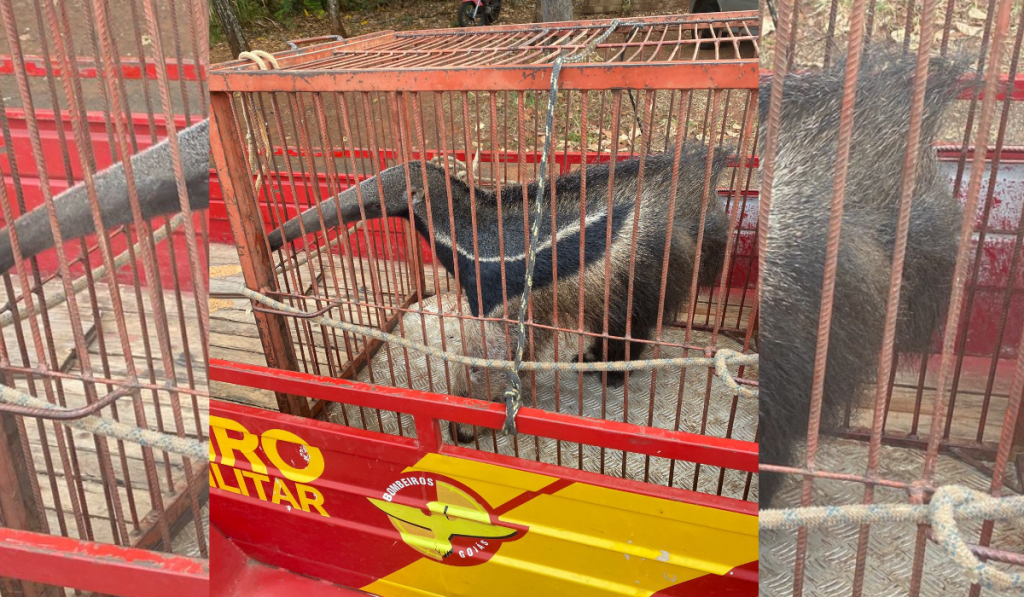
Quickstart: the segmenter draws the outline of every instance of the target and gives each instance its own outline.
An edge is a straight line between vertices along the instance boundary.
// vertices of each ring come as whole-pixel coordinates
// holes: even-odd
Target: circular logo
[[[410,473],[401,477],[386,488],[379,499],[368,498],[371,503],[385,514],[407,545],[427,557],[445,564],[462,566],[477,565],[488,561],[497,551],[503,542],[515,540],[525,534],[526,528],[499,521],[484,499],[467,487],[451,479],[428,473]]]

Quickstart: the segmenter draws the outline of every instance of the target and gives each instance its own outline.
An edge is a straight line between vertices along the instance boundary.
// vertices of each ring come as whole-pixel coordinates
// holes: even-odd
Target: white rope
[[[266,130],[265,124],[257,120],[258,112],[255,107],[252,97],[246,97],[239,93],[235,93],[241,100],[243,115],[246,127],[246,140],[249,151],[249,165],[251,172],[256,174],[254,193],[258,195],[263,183],[263,178],[260,160],[260,152],[263,152],[263,165],[269,169],[272,149]],[[256,64],[260,70],[278,69],[279,65],[275,57],[271,54],[262,50],[254,50],[240,53],[238,58],[250,60]],[[249,124],[250,120],[258,130],[259,136],[255,138]],[[261,147],[256,147],[258,141]]]
[[[764,530],[777,530],[844,525],[910,523],[931,524],[937,545],[955,563],[961,568],[969,581],[985,588],[999,590],[1024,589],[1024,574],[1010,574],[995,568],[975,556],[964,540],[956,521],[1024,519],[1024,496],[996,497],[959,485],[950,485],[937,488],[929,504],[920,505],[904,504],[878,504],[763,510],[759,511],[759,529]]]
[[[717,349],[713,357],[688,357],[610,362],[552,362],[524,361],[517,365],[515,361],[469,357],[412,341],[400,336],[377,329],[332,319],[323,315],[315,316],[250,289],[243,284],[239,289],[240,294],[244,297],[273,309],[304,318],[316,324],[334,328],[350,333],[373,338],[445,360],[469,366],[512,371],[517,367],[521,370],[553,371],[568,372],[640,371],[671,367],[713,367],[726,386],[743,397],[756,398],[759,392],[755,388],[740,386],[728,371],[728,366],[754,366],[758,364],[758,354],[745,354],[723,348]]]
[[[209,450],[206,443],[188,438],[137,427],[95,415],[90,415],[76,419],[61,419],[59,422],[70,427],[86,431],[93,434],[105,436],[171,453],[179,454],[196,461],[209,462]],[[0,385],[0,402],[30,408],[44,409],[57,412],[70,410],[39,398],[28,395],[8,386]]]

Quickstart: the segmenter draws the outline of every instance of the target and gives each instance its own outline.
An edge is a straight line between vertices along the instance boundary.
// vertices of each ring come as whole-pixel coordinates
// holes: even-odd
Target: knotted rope
[[[239,288],[240,295],[275,310],[302,317],[316,324],[334,328],[349,333],[373,338],[444,360],[464,365],[512,372],[518,370],[573,372],[616,372],[650,370],[671,367],[714,367],[716,374],[732,391],[743,397],[756,398],[758,394],[757,389],[740,385],[729,373],[728,366],[757,366],[758,354],[744,354],[729,349],[719,348],[712,357],[686,357],[663,359],[649,359],[613,362],[560,362],[516,361],[471,357],[446,351],[377,329],[332,319],[322,315],[315,316],[250,289],[243,284]]]
[[[759,529],[764,530],[785,530],[798,528],[843,525],[859,525],[875,523],[926,523],[931,525],[936,543],[943,553],[961,568],[970,582],[986,588],[999,590],[1024,589],[1024,574],[1004,572],[977,558],[970,550],[957,524],[957,520],[1003,520],[1024,518],[1024,496],[996,497],[959,485],[939,486],[929,504],[879,504],[764,510],[759,511]]]
[[[82,418],[61,420],[62,424],[94,434],[113,438],[167,452],[178,454],[197,461],[209,462],[209,451],[206,443],[191,439],[141,428],[95,415],[91,415]],[[28,395],[8,386],[0,385],[0,402],[25,407],[57,412],[70,410],[42,399]]]
[[[243,111],[243,116],[246,126],[246,140],[249,151],[249,170],[257,175],[254,185],[254,194],[258,195],[263,183],[262,171],[259,156],[263,154],[263,165],[269,169],[269,162],[272,150],[264,123],[255,119],[258,114],[252,97],[247,98],[239,93],[235,94],[240,98]],[[254,50],[240,53],[238,58],[250,60],[256,64],[260,70],[278,69],[279,65],[276,58],[271,54],[262,50]],[[259,136],[254,139],[254,134],[249,124],[250,120],[257,127]],[[258,139],[260,147],[255,143]]]

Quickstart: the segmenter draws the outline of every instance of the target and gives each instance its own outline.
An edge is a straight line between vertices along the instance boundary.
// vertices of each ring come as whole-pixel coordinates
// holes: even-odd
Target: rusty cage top
[[[481,29],[410,31],[406,32],[383,31],[348,39],[299,48],[276,54],[280,72],[262,72],[248,59],[219,64],[211,70],[210,92],[424,91],[460,91],[548,90],[551,64],[560,52],[575,52],[585,48],[614,25],[616,34],[597,46],[589,59],[566,68],[559,79],[561,89],[598,89],[621,88],[648,89],[756,89],[759,57],[740,57],[739,43],[752,41],[756,51],[758,40],[750,31],[758,26],[759,16],[755,10],[711,15],[701,14],[598,21],[500,26]],[[713,46],[710,59],[703,50]],[[732,27],[713,28],[729,22]],[[698,38],[697,30],[707,33]]]

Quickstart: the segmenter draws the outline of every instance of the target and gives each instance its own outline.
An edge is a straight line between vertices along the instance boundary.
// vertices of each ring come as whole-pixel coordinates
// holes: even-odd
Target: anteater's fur
[[[786,76],[761,296],[760,462],[794,466],[796,445],[806,437],[833,184],[844,73],[843,64],[824,71]],[[913,58],[873,51],[864,57],[859,78],[825,377],[822,428],[836,427],[846,408],[856,404],[874,379],[881,345],[896,232],[903,162],[907,146],[914,66]],[[946,312],[962,214],[946,179],[941,175],[932,145],[946,109],[962,87],[959,81],[965,70],[958,61],[935,58],[930,65],[896,334],[898,352],[919,353],[927,349]],[[771,502],[782,478],[777,474],[761,473],[759,493],[762,508]],[[766,125],[771,83],[760,86],[760,125]]]
[[[516,320],[525,283],[526,263],[523,188],[515,183],[501,188],[502,221],[500,239],[496,193],[480,188],[473,191],[463,182],[446,176],[444,168],[415,161],[388,169],[359,185],[367,218],[381,217],[381,190],[388,216],[408,217],[411,204],[417,231],[429,242],[432,222],[434,255],[447,271],[456,277],[468,300],[473,315]],[[584,238],[584,331],[602,334],[605,311],[605,282],[609,284],[608,335],[625,337],[627,317],[631,316],[630,337],[649,340],[661,306],[658,302],[668,221],[674,154],[657,154],[645,158],[639,211],[632,312],[627,314],[630,255],[641,158],[622,161],[615,165],[611,224],[610,275],[606,275],[608,193],[613,171],[607,163],[586,167],[586,222]],[[581,173],[577,171],[556,179],[558,297],[553,292],[550,191],[544,194],[532,298],[532,323],[551,327],[557,299],[560,328],[578,329],[580,266]],[[688,296],[696,252],[708,151],[702,143],[684,143],[679,168],[675,216],[672,223],[668,276],[664,304],[666,314],[675,312]],[[726,164],[727,152],[719,149],[713,158],[698,282],[701,286],[713,283],[722,266],[729,221],[713,188]],[[321,229],[321,216],[327,226],[337,226],[339,209],[344,223],[361,218],[356,187],[309,210],[301,216],[305,235]],[[586,360],[615,361],[626,359],[626,341],[609,340],[606,357],[603,343],[589,340]],[[505,343],[505,325],[492,323],[486,328],[488,358],[508,358],[515,349]],[[300,236],[299,218],[292,219],[268,237],[273,249]],[[551,343],[551,333],[535,327],[532,347],[536,358],[541,361]],[[491,396],[482,396],[477,382],[467,392],[481,398],[494,398],[507,384],[491,375]],[[466,342],[468,353],[482,357],[485,343],[478,338]],[[537,197],[537,182],[527,185],[529,214]],[[472,202],[475,197],[477,252],[474,248]],[[505,270],[504,293],[501,272],[502,244]],[[576,354],[566,349],[558,356],[571,359]],[[482,380],[486,373],[475,369],[474,380]],[[643,346],[632,346],[630,354],[635,357]],[[450,213],[447,189],[450,185],[452,209]],[[621,382],[621,376],[611,376],[612,383]],[[481,263],[477,280],[476,255]],[[509,332],[515,343],[515,325]],[[452,237],[457,248],[453,258]],[[411,186],[406,183],[406,166]],[[529,359],[530,347],[523,349]]]
[[[140,209],[144,219],[175,213],[181,210],[169,142],[165,140],[131,157],[131,161]],[[209,207],[209,121],[205,120],[179,132],[178,138],[182,167],[191,209],[202,210]],[[133,222],[128,186],[123,164],[119,163],[93,175],[93,180],[105,230]],[[62,240],[66,241],[79,238],[95,232],[87,186],[81,182],[53,199]],[[27,259],[53,247],[54,238],[46,207],[40,206],[17,219],[14,224],[17,234],[22,258]],[[15,264],[9,226],[0,232],[0,272],[6,272]]]

